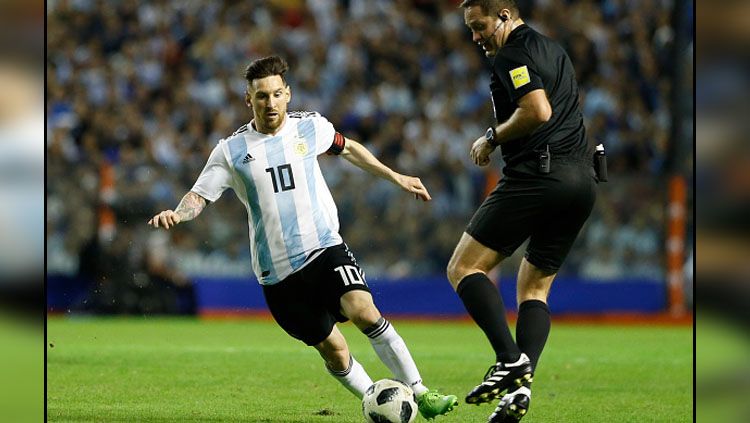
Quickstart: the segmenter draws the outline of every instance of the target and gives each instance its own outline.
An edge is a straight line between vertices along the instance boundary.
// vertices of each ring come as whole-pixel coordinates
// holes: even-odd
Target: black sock
[[[469,314],[486,335],[496,354],[497,360],[503,362],[515,362],[522,352],[514,342],[507,323],[504,304],[496,286],[482,273],[476,273],[465,277],[458,283],[457,292]]]
[[[529,300],[522,302],[519,306],[518,317],[516,327],[516,337],[519,348],[530,358],[534,370],[536,370],[537,363],[546,343],[550,331],[551,321],[549,308],[545,302],[538,300]]]

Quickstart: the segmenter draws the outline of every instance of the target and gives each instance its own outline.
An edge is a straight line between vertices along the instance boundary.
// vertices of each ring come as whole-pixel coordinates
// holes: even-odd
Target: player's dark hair
[[[261,79],[270,76],[279,75],[286,86],[286,81],[283,74],[289,69],[287,62],[282,58],[278,56],[268,56],[251,62],[247,67],[245,71],[245,78],[249,84],[256,79]]]
[[[519,9],[515,0],[464,0],[458,7],[466,8],[474,6],[480,6],[485,16],[497,16],[502,9],[507,9],[511,11],[512,16],[518,17],[519,13]]]

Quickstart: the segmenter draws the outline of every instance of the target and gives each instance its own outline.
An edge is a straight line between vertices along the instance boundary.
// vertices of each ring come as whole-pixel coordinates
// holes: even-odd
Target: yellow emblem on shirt
[[[307,154],[308,150],[307,144],[303,141],[298,143],[294,145],[294,150],[296,154],[300,156],[304,156]]]
[[[514,88],[517,89],[531,82],[527,66],[526,65],[513,69],[509,72],[513,83]]]

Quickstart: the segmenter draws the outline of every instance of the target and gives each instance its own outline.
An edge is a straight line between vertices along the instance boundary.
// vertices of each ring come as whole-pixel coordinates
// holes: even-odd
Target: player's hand
[[[429,193],[422,183],[420,178],[398,174],[395,176],[396,182],[399,186],[406,191],[414,194],[416,199],[421,199],[424,201],[430,201],[431,197]]]
[[[489,155],[494,151],[496,147],[490,145],[484,136],[480,136],[472,145],[470,153],[470,157],[474,163],[480,166],[486,166],[490,161]]]
[[[148,224],[156,228],[162,227],[167,229],[180,223],[181,219],[180,215],[172,210],[165,210],[155,216],[149,220]]]

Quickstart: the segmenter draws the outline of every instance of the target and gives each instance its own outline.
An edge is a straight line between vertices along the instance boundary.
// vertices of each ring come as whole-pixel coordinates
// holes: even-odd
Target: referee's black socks
[[[504,304],[497,288],[483,272],[469,275],[462,279],[457,286],[457,292],[469,314],[486,335],[496,354],[497,361],[508,363],[517,361],[520,356],[521,351],[514,341],[508,326]]]
[[[533,370],[536,370],[537,363],[546,343],[550,330],[551,323],[550,310],[545,302],[538,300],[526,300],[519,305],[518,316],[516,327],[516,339],[518,347],[528,356],[532,363]]]

